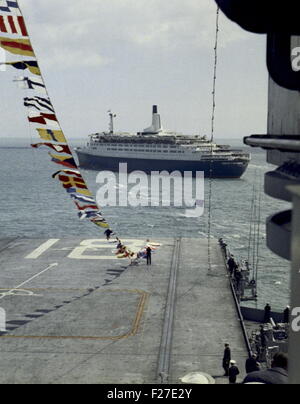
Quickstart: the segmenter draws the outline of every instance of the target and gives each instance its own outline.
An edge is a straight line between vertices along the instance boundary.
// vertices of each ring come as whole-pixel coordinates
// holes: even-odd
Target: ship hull
[[[164,160],[148,159],[128,158],[100,156],[87,153],[77,149],[76,151],[78,158],[80,167],[92,170],[107,170],[115,172],[119,172],[119,163],[127,163],[127,171],[130,172],[137,170],[145,172],[149,174],[153,171],[164,171],[172,172],[177,170],[181,172],[192,171],[194,175],[198,171],[204,172],[205,177],[222,178],[239,178],[243,175],[247,168],[249,161],[243,159],[232,161],[221,160],[219,161],[215,161],[211,164],[209,160],[204,162],[205,161],[173,160]],[[210,173],[212,170],[212,176]]]

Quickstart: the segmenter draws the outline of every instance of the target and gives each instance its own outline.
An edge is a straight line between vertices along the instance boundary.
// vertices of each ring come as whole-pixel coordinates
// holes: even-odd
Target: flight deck
[[[161,245],[152,256],[152,265],[147,267],[145,259],[138,265],[129,265],[128,259],[117,259],[114,254],[114,244],[105,240],[65,239],[0,239],[0,306],[5,314],[5,329],[0,334],[1,364],[0,383],[56,384],[60,383],[119,384],[141,384],[160,383],[181,384],[181,378],[191,372],[204,372],[212,376],[216,383],[228,383],[228,379],[223,377],[222,363],[224,344],[228,342],[241,372],[240,379],[244,376],[244,364],[248,355],[236,307],[233,299],[221,249],[217,241],[212,240],[212,266],[209,272],[207,261],[207,239],[165,239],[157,240]],[[137,250],[145,246],[146,240],[130,240],[122,240],[131,250]]]

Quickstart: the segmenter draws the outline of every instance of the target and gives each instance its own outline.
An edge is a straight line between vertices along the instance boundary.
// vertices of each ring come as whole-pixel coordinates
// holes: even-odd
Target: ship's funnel
[[[163,129],[161,125],[161,121],[160,114],[158,114],[158,108],[155,104],[153,107],[152,121],[152,125],[148,128],[144,129],[143,133],[146,134],[156,134],[160,132],[162,132]]]

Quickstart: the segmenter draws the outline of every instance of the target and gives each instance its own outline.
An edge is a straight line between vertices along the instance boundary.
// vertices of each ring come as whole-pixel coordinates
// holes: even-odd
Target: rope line
[[[250,221],[249,232],[249,236],[248,241],[249,239],[248,248],[248,262],[250,266],[250,260],[251,248],[253,229],[254,212],[255,206],[255,187],[253,184],[253,189],[251,206]]]
[[[212,211],[212,196],[213,174],[213,163],[212,159],[213,153],[213,145],[215,129],[215,122],[216,100],[216,83],[217,77],[218,55],[218,50],[219,28],[219,23],[220,9],[218,6],[216,13],[216,32],[215,36],[214,57],[213,85],[212,96],[213,100],[212,105],[211,131],[211,136],[210,140],[211,144],[211,155],[209,175],[209,199],[208,203],[209,207],[208,218],[208,270],[210,271],[212,270],[211,249],[211,245]]]
[[[261,238],[261,219],[262,199],[262,180],[260,177],[259,186],[259,196],[258,203],[257,222],[257,237],[256,254],[255,271],[255,275],[256,285],[258,281],[258,274],[260,261],[259,252],[260,254]]]

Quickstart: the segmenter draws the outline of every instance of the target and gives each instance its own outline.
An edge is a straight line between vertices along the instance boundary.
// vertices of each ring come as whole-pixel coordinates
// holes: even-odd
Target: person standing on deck
[[[103,233],[106,235],[107,241],[109,241],[111,236],[113,233],[114,232],[110,229],[108,229]]]
[[[225,344],[225,347],[223,361],[223,367],[225,372],[224,376],[228,377],[229,375],[229,371],[231,356],[231,352],[229,344]]]
[[[289,384],[288,373],[288,357],[283,353],[276,353],[273,358],[272,364],[270,369],[258,371],[259,372],[253,372],[247,375],[242,384],[254,383],[267,384]]]
[[[237,377],[240,373],[240,372],[236,364],[236,361],[232,360],[230,361],[229,376],[229,383],[232,384],[236,384],[237,378]]]
[[[271,307],[268,303],[265,307],[264,312],[265,310],[264,315],[264,322],[265,324],[270,322],[271,316]]]
[[[237,268],[238,267],[234,259],[234,257],[235,256],[231,255],[227,262],[228,268],[231,276],[233,276],[234,272]]]
[[[149,245],[146,250],[147,265],[151,265],[152,263],[152,251]]]
[[[290,322],[290,306],[287,306],[283,313],[283,321],[285,324],[289,324]]]
[[[245,366],[247,375],[253,372],[258,371],[260,370],[260,366],[258,362],[257,361],[257,356],[256,354],[252,354],[252,356],[246,360],[246,364]]]

